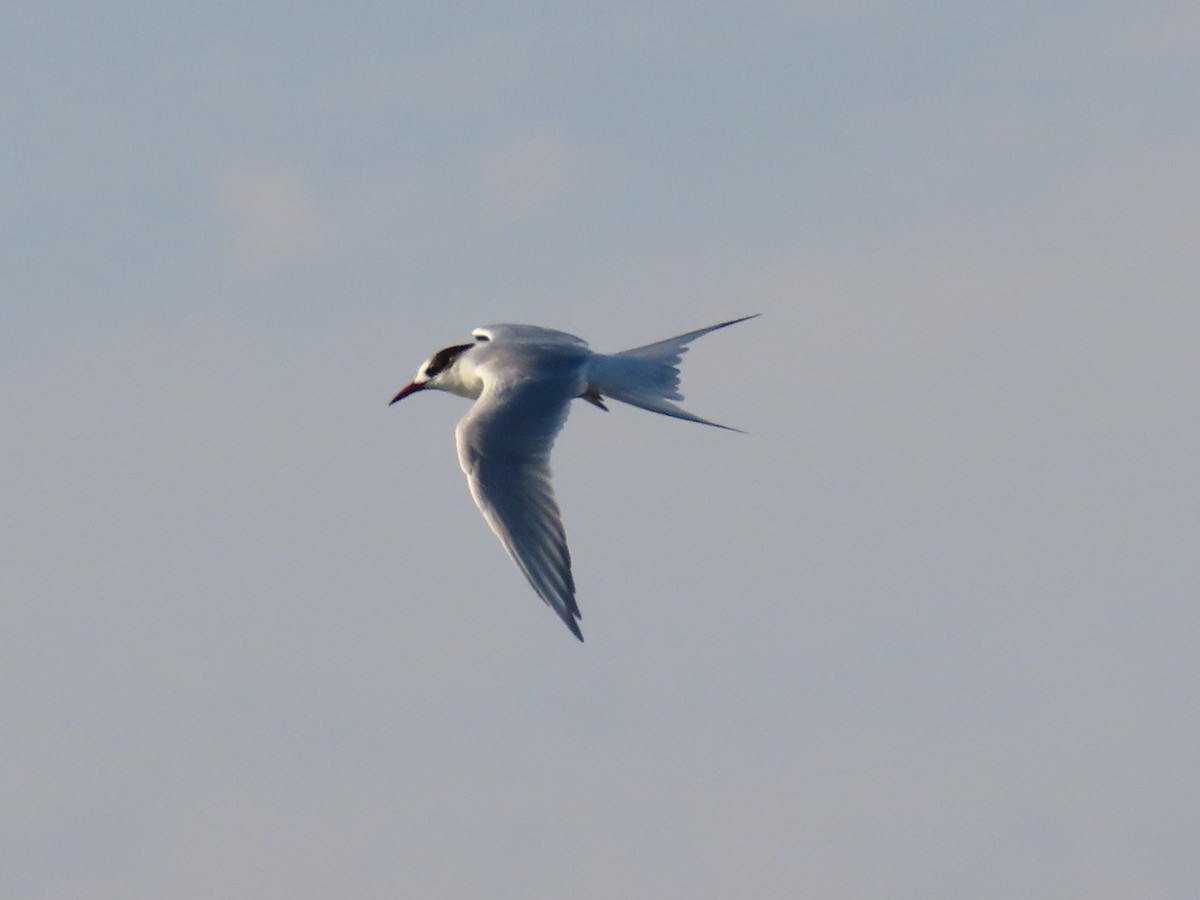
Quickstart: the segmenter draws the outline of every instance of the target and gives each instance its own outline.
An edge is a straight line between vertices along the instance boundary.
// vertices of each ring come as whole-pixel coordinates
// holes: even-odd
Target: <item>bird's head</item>
[[[438,351],[422,365],[413,381],[398,392],[389,405],[393,404],[413,393],[426,389],[446,390],[455,393],[463,393],[462,379],[456,365],[464,351],[468,350],[473,344],[453,345]]]

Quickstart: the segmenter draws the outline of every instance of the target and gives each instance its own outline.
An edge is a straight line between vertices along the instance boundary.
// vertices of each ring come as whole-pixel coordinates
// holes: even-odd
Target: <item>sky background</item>
[[[4,138],[0,147],[0,895],[25,900],[160,898],[1192,898],[1200,881],[1200,477],[1200,93],[1200,8],[1191,2],[616,2],[601,4],[24,3],[6,5],[0,28]],[[750,432],[744,437],[616,406],[608,415],[578,403],[555,451],[556,484],[572,545],[587,644],[579,644],[530,590],[475,511],[452,450],[463,400],[434,393],[386,407],[427,356],[489,322],[529,322],[568,330],[611,352],[757,311],[763,317],[702,339],[684,361],[687,408]]]

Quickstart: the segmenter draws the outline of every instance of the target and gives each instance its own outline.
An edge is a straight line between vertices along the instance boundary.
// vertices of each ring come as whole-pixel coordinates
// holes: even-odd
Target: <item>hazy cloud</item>
[[[320,238],[321,222],[317,207],[300,174],[296,169],[284,166],[244,167],[222,176],[219,187],[221,206],[226,213],[238,253],[254,264],[268,264],[292,260],[307,255],[315,249]]]

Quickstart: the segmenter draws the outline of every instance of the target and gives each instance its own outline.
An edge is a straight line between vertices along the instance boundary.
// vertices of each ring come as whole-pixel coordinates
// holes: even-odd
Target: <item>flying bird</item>
[[[681,357],[690,343],[707,334],[757,316],[746,316],[615,354],[594,353],[582,339],[560,331],[531,325],[499,324],[474,329],[472,342],[445,347],[422,364],[414,380],[398,392],[390,404],[425,389],[443,390],[476,401],[456,429],[457,453],[472,495],[485,520],[541,599],[550,606],[577,638],[583,641],[566,537],[551,483],[549,459],[554,440],[566,421],[572,400],[578,397],[606,411],[605,399],[615,400],[675,418],[733,430],[690,413],[678,406]]]

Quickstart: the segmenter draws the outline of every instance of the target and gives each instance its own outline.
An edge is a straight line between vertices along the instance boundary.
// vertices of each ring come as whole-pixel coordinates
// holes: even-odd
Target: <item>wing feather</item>
[[[583,639],[577,620],[582,618],[575,596],[569,549],[552,485],[549,458],[554,441],[566,420],[572,399],[583,390],[582,357],[577,353],[564,353],[560,359],[546,360],[543,349],[539,365],[519,367],[523,377],[513,380],[502,376],[516,367],[479,367],[486,380],[483,393],[456,429],[458,456],[473,497],[489,526],[537,593],[579,639]],[[500,377],[487,378],[490,370]]]

